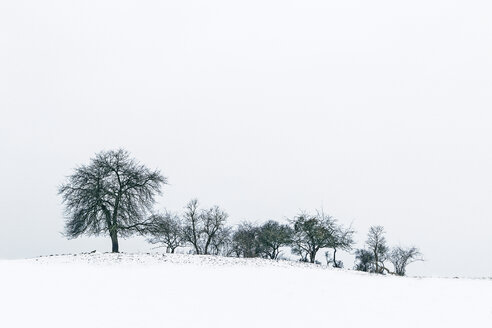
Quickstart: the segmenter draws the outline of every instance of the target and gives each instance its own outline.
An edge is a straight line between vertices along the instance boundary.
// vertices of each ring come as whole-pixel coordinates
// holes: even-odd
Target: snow
[[[287,261],[274,261],[259,259],[243,259],[175,254],[93,254],[63,255],[24,260],[0,260],[0,327],[246,327],[329,327],[492,327],[492,279],[410,278],[379,276],[346,270],[327,268],[323,266]]]

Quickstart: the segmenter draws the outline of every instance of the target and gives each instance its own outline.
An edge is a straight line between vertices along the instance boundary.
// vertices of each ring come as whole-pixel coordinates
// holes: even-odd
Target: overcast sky
[[[302,210],[323,209],[358,231],[357,240],[362,247],[369,225],[385,225],[389,244],[418,245],[428,261],[409,266],[410,274],[457,276],[492,276],[492,230],[492,6],[489,1],[418,0],[414,1],[247,0],[171,1],[22,1],[1,1],[0,6],[0,258],[21,258],[47,254],[110,249],[110,238],[66,240],[62,235],[63,221],[61,201],[56,189],[77,165],[87,163],[97,151],[122,147],[147,166],[161,169],[170,182],[155,209],[181,210],[190,197],[198,197],[204,206],[219,205],[229,212],[231,225],[246,219],[260,223],[267,219],[286,220]],[[120,251],[146,251],[152,248],[139,238],[121,241]],[[346,267],[352,267],[353,261],[346,256]]]

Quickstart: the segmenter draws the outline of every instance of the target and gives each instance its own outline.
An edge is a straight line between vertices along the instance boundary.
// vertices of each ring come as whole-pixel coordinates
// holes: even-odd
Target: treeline
[[[217,206],[201,210],[197,199],[193,199],[186,205],[184,213],[180,214],[169,212],[153,215],[149,218],[146,228],[150,243],[163,245],[169,252],[174,253],[175,248],[189,246],[194,254],[205,254],[242,257],[248,258],[259,257],[274,259],[278,259],[281,253],[281,247],[291,247],[294,254],[299,255],[302,261],[314,263],[319,250],[325,248],[331,248],[335,257],[337,250],[351,250],[354,243],[353,237],[354,231],[350,228],[345,228],[333,218],[319,211],[315,214],[303,213],[290,220],[289,224],[282,224],[274,220],[270,220],[260,225],[245,221],[240,224],[235,228],[227,225],[228,214]],[[334,266],[340,266],[341,262],[333,259]]]
[[[130,157],[128,152],[122,149],[114,151],[104,151],[97,154],[88,165],[79,166],[75,171],[59,189],[65,206],[65,235],[69,238],[75,238],[81,235],[109,235],[112,243],[112,252],[119,252],[119,237],[126,237],[136,234],[144,235],[150,243],[165,247],[168,252],[174,253],[178,247],[187,247],[195,254],[206,254],[250,258],[259,257],[275,260],[280,258],[282,248],[289,247],[292,253],[298,256],[300,261],[317,263],[316,257],[321,250],[330,249],[324,253],[327,264],[337,268],[343,267],[343,263],[336,258],[338,251],[354,252],[356,257],[355,270],[384,274],[389,273],[404,275],[408,264],[421,259],[421,253],[414,247],[409,248],[395,247],[390,249],[386,242],[384,229],[380,226],[370,227],[365,249],[354,249],[354,231],[351,226],[345,226],[322,211],[312,213],[302,212],[284,224],[271,220],[259,225],[246,221],[233,228],[227,224],[228,215],[221,207],[200,208],[198,200],[194,199],[189,202],[182,213],[167,212],[161,213],[152,213],[156,195],[160,195],[162,186],[168,181],[158,170],[151,170]],[[393,271],[386,266],[388,262],[393,264]]]
[[[315,259],[321,249],[331,249],[324,253],[327,265],[331,265],[336,268],[343,268],[343,261],[336,259],[337,251],[355,252],[356,259],[355,270],[376,273],[393,273],[399,275],[405,275],[407,265],[421,258],[420,253],[415,247],[405,248],[398,246],[391,249],[387,246],[383,226],[374,226],[370,228],[365,249],[353,249],[355,242],[354,237],[355,231],[351,226],[345,227],[332,217],[321,211],[311,214],[304,212],[289,220],[289,224],[283,224],[273,220],[268,221],[260,225],[245,221],[240,224],[235,228],[227,225],[228,214],[218,206],[205,209],[200,209],[198,199],[193,199],[186,206],[182,214],[167,211],[160,214],[155,214],[150,217],[146,225],[145,232],[149,242],[164,247],[166,251],[173,254],[178,247],[189,247],[191,254],[214,255],[231,257],[279,259],[282,247],[289,247],[292,253],[299,256],[299,261],[314,263],[320,263]],[[393,272],[387,267],[386,262],[393,263]]]

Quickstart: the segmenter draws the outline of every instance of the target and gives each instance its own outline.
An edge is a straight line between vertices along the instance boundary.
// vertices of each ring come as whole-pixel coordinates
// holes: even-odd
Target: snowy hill
[[[389,276],[376,276],[348,270],[338,270],[315,265],[294,262],[228,258],[205,256],[158,254],[104,254],[97,253],[46,257],[26,260],[0,260],[0,327],[247,327],[492,327],[492,280],[428,278],[405,278]]]

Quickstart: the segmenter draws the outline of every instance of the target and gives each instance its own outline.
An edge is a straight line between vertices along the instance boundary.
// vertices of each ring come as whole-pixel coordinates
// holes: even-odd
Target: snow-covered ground
[[[215,327],[451,327],[492,327],[492,279],[405,278],[390,276],[379,276],[295,262],[254,259],[240,259],[205,256],[158,254],[104,254],[97,253],[46,257],[26,260],[0,260],[0,327]]]

